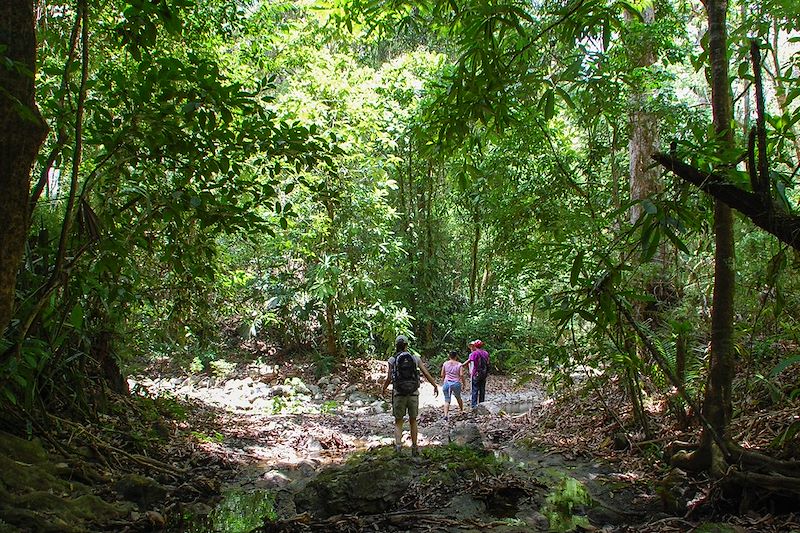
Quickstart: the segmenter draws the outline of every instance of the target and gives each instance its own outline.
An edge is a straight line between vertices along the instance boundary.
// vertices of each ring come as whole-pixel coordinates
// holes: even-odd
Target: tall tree
[[[3,62],[0,71],[0,333],[7,327],[13,311],[17,273],[19,268],[29,225],[28,199],[31,170],[40,147],[46,135],[47,127],[38,110],[35,100],[36,42],[33,2],[27,0],[10,0],[0,3],[0,58]]]
[[[714,263],[714,289],[712,303],[711,336],[711,355],[708,380],[703,405],[703,415],[709,423],[703,433],[701,444],[701,456],[708,451],[713,466],[720,439],[729,438],[729,424],[732,413],[732,401],[731,392],[734,366],[733,355],[733,325],[735,286],[735,246],[733,233],[734,223],[732,208],[720,200],[715,200],[714,209],[715,254]],[[706,0],[704,3],[708,18],[709,53],[712,99],[712,112],[714,129],[721,141],[721,150],[725,151],[733,146],[734,132],[731,127],[733,116],[728,60],[727,14],[728,6],[727,0]]]
[[[629,151],[630,171],[629,175],[630,199],[634,202],[643,200],[658,192],[661,188],[658,171],[651,162],[650,156],[658,149],[658,118],[652,110],[653,86],[645,74],[640,74],[631,94],[629,101],[630,129]],[[657,48],[652,37],[648,36],[647,27],[655,22],[655,7],[652,3],[645,6],[641,13],[642,23],[634,24],[634,14],[627,12],[628,25],[638,29],[630,32],[625,44],[634,70],[642,73],[657,61]],[[631,223],[636,223],[643,213],[642,203],[635,203],[631,207],[630,215]]]

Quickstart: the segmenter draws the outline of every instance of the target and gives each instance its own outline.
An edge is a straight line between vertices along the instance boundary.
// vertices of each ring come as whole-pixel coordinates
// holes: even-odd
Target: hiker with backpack
[[[382,387],[382,394],[385,394],[389,384],[393,384],[392,397],[392,406],[395,423],[395,450],[399,453],[401,449],[404,418],[408,413],[412,445],[412,456],[418,456],[418,449],[417,445],[418,435],[417,417],[419,410],[419,373],[421,372],[434,389],[434,396],[438,397],[438,388],[436,382],[419,356],[413,355],[407,351],[408,345],[407,337],[401,335],[396,338],[395,355],[388,359],[388,371]]]
[[[461,396],[462,389],[465,388],[465,382],[463,369],[458,357],[458,352],[454,350],[449,352],[449,359],[443,363],[441,371],[441,377],[443,381],[442,389],[444,394],[444,413],[445,419],[447,422],[451,400],[451,396],[454,396],[458,404],[460,411],[463,412],[463,402]]]
[[[489,367],[489,355],[487,351],[482,349],[483,343],[479,338],[469,343],[470,349],[472,350],[467,361],[461,365],[466,366],[471,364],[471,406],[474,410],[478,403],[485,401],[485,390]]]

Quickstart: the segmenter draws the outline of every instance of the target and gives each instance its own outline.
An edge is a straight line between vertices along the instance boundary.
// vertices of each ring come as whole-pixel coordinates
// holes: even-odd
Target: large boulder
[[[342,467],[324,473],[309,482],[305,486],[294,498],[297,513],[307,512],[318,518],[325,519],[336,514],[349,513],[375,514],[385,512],[395,507],[410,485],[412,478],[411,473],[412,463],[409,457],[400,456],[387,459],[359,462],[355,464],[347,464]]]

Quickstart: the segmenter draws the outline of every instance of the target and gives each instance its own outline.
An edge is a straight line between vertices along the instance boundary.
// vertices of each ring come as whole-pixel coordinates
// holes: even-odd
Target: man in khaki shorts
[[[438,396],[438,388],[436,382],[419,356],[413,355],[407,351],[408,343],[407,338],[403,335],[397,336],[395,355],[389,358],[387,375],[383,383],[382,394],[386,392],[388,385],[393,384],[392,398],[393,414],[395,421],[395,450],[399,453],[401,448],[404,418],[408,412],[412,444],[412,456],[418,456],[417,442],[418,434],[417,418],[419,409],[419,372],[421,372],[434,389],[434,396]]]

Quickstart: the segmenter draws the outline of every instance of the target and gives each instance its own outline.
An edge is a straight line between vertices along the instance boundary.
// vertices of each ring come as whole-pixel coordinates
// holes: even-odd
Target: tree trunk
[[[345,361],[340,361],[338,350],[338,336],[336,326],[336,313],[335,306],[332,300],[326,303],[325,308],[325,313],[326,333],[325,337],[326,341],[326,353],[339,363],[343,363]]]
[[[652,165],[650,156],[658,150],[658,128],[657,117],[648,109],[653,91],[645,87],[635,87],[629,101],[629,117],[631,132],[629,143],[629,151],[630,167],[629,172],[630,200],[635,201],[646,199],[661,190],[658,169]],[[640,68],[647,68],[656,62],[656,49],[648,42],[631,43],[636,56],[631,58],[631,63]],[[634,203],[630,210],[630,221],[634,225],[644,212],[640,203]],[[649,5],[643,9],[642,16],[646,24],[652,24],[655,19],[654,5]]]
[[[470,267],[469,290],[469,302],[470,306],[474,305],[476,298],[476,293],[478,273],[478,251],[481,234],[481,228],[479,222],[475,221],[473,223],[474,230],[470,253]]]
[[[703,404],[703,415],[711,427],[705,429],[702,441],[703,447],[714,444],[714,437],[709,430],[716,432],[716,438],[728,439],[728,427],[732,412],[732,402],[731,391],[734,372],[733,351],[733,320],[735,285],[733,225],[733,214],[731,208],[722,202],[716,200],[714,214],[715,242],[715,266],[711,324],[711,350],[708,379]]]
[[[336,300],[339,296],[339,288],[338,290],[339,279],[335,280],[336,286],[333,294],[327,297],[325,304],[325,336],[326,352],[338,365],[346,362],[340,359],[340,354],[338,349],[339,343],[336,315]],[[333,201],[329,198],[325,203],[326,211],[330,225],[326,239],[326,252],[329,254],[335,254],[338,249],[335,214],[336,214],[336,208]]]
[[[731,389],[734,370],[733,359],[733,312],[735,281],[733,222],[732,209],[722,201],[715,199],[714,218],[715,242],[715,262],[711,328],[711,347],[708,378],[702,409],[704,427],[699,450],[685,456],[678,456],[675,464],[695,469],[708,469],[718,475],[723,475],[719,468],[724,468],[724,456],[729,455],[726,446],[729,435],[729,424],[732,411]],[[733,132],[730,126],[733,117],[728,70],[726,17],[727,13],[727,0],[704,0],[708,18],[713,122],[716,133],[723,142],[722,151],[733,145]]]
[[[0,324],[0,332],[5,330],[13,314],[16,278],[24,250],[24,245],[29,227],[28,199],[32,166],[47,132],[47,127],[35,103],[36,37],[32,2],[23,0],[6,0],[0,3],[0,33],[2,44],[8,46],[2,55],[19,65],[14,68],[0,67],[0,86],[3,90],[0,94],[0,229]]]

